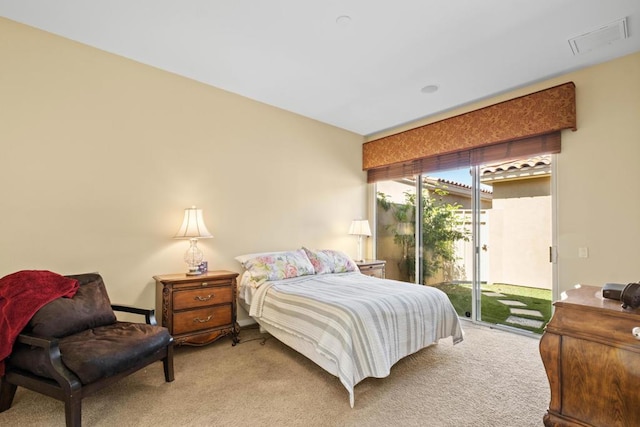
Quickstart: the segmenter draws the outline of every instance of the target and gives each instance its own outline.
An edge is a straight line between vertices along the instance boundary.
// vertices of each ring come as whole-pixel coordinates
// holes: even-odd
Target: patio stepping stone
[[[540,311],[524,308],[516,308],[519,307],[528,307],[524,302],[505,299],[498,299],[498,302],[508,306],[511,314],[505,321],[514,325],[535,328],[541,328],[544,324],[544,320],[539,320],[520,317],[519,315],[524,315],[534,317],[544,318]],[[483,291],[482,294],[489,297],[505,298],[508,296],[497,292]]]
[[[537,310],[525,309],[511,308],[510,310],[512,314],[521,315],[526,315],[530,316],[543,318],[543,315]]]
[[[522,307],[526,307],[526,304],[519,301],[507,300],[499,300],[497,301],[505,305],[512,306]]]
[[[531,319],[523,318],[516,316],[509,316],[506,320],[506,322],[523,326],[538,328],[542,327],[544,322],[542,321]]]
[[[505,297],[505,295],[501,294],[502,293],[490,292],[482,292],[483,295],[493,297]]]

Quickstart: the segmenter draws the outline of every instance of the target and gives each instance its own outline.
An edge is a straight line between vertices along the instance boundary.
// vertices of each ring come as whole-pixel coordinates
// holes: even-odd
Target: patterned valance
[[[367,171],[367,181],[371,183],[380,181],[404,178],[421,174],[468,167],[475,165],[482,165],[498,161],[502,162],[513,159],[519,159],[542,154],[552,154],[559,153],[561,149],[561,137],[560,130],[552,133],[517,140],[482,146],[476,148],[431,156],[406,162],[397,163],[392,165],[375,168]]]
[[[493,105],[375,140],[363,144],[363,170],[369,170],[429,157],[477,148],[488,145],[546,134],[565,129],[576,130],[575,83],[569,82],[554,87]]]

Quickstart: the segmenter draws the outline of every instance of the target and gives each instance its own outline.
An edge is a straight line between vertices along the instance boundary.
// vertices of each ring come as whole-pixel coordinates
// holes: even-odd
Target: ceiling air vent
[[[624,39],[628,37],[626,17],[607,25],[569,40],[570,45],[574,55],[583,54],[606,46],[616,41]]]

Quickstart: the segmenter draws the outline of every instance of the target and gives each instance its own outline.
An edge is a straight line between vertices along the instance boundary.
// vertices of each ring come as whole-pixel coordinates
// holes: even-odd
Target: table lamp
[[[197,246],[197,240],[204,238],[212,238],[213,236],[208,230],[205,225],[202,216],[202,209],[198,209],[194,206],[184,209],[184,216],[182,224],[179,230],[174,237],[177,239],[190,239],[190,246],[184,256],[184,260],[187,264],[189,268],[187,275],[199,275],[201,272],[199,267],[203,260],[203,253]]]
[[[371,232],[368,220],[353,220],[350,226],[348,234],[352,235],[356,235],[358,238],[358,256],[357,261],[362,261],[364,260],[362,252],[362,240],[363,236],[371,236]]]

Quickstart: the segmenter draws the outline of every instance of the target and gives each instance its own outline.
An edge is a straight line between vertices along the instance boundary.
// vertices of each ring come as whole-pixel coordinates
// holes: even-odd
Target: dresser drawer
[[[232,288],[229,286],[225,286],[221,287],[207,287],[195,289],[175,291],[173,294],[173,309],[178,310],[203,307],[212,305],[232,302]]]
[[[173,334],[179,334],[223,326],[232,323],[232,304],[228,304],[181,312],[174,312],[173,321]]]
[[[575,305],[567,305],[561,309],[557,309],[547,328],[551,331],[559,330],[564,335],[569,335],[579,337],[587,337],[591,340],[606,343],[618,347],[627,347],[632,351],[640,353],[640,342],[632,335],[632,329],[640,325],[640,321],[636,318],[620,315],[614,311],[595,310],[590,307],[583,307]]]

